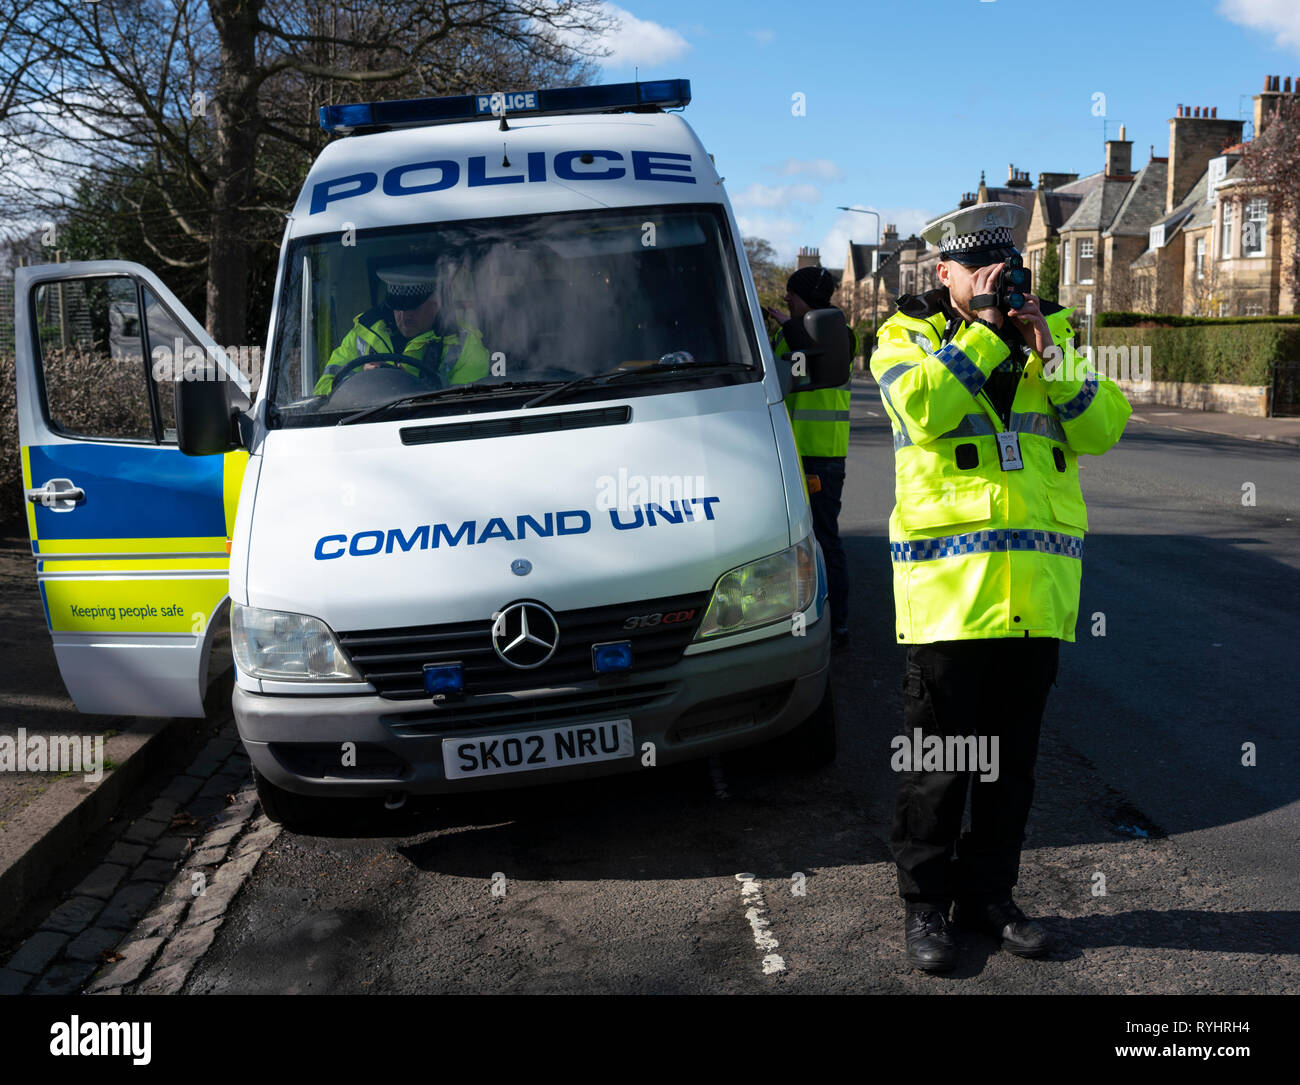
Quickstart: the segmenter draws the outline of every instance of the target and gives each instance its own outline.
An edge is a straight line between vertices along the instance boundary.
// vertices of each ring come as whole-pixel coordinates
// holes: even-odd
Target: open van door
[[[246,452],[189,458],[177,446],[173,376],[183,374],[182,360],[207,356],[247,396],[250,385],[156,276],[136,263],[95,261],[18,268],[15,273],[16,388],[27,521],[45,613],[62,679],[79,710],[90,713],[150,716],[202,716],[213,618],[225,612],[228,589],[229,549]]]

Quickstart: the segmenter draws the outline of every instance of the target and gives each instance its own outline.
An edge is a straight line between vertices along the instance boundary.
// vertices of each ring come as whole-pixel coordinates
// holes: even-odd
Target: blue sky
[[[847,240],[874,241],[875,219],[834,210],[839,205],[875,208],[905,236],[976,188],[982,168],[990,184],[1005,182],[1009,162],[1036,181],[1039,171],[1095,172],[1103,161],[1103,122],[1111,139],[1125,123],[1136,166],[1168,150],[1168,122],[1178,104],[1217,107],[1219,117],[1251,117],[1251,96],[1261,90],[1265,74],[1300,76],[1300,0],[1088,0],[931,0],[927,3],[833,0],[804,4],[766,0],[620,0],[621,29],[607,38],[603,80],[676,77],[690,78],[694,100],[685,113],[722,172],[743,231],[767,238],[787,260],[802,244],[819,245],[826,266],[842,266]],[[804,94],[805,116],[791,113],[794,94]]]

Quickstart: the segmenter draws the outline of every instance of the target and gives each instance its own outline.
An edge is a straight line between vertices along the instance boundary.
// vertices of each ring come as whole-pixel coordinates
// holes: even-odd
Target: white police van
[[[312,166],[285,231],[263,373],[256,389],[152,272],[132,263],[100,262],[19,269],[16,280],[20,426],[33,552],[62,676],[83,712],[196,716],[227,626],[235,660],[234,712],[269,815],[300,823],[327,797],[424,794],[557,781],[668,764],[774,738],[789,757],[824,762],[835,751],[824,571],[783,398],[793,388],[840,386],[848,376],[848,334],[837,310],[808,313],[806,354],[774,359],[733,214],[713,162],[676,110],[689,102],[689,82],[669,81],[325,107],[321,124],[337,135]],[[75,346],[102,353],[108,312],[141,330],[134,354],[115,339],[112,376],[138,392],[137,412],[75,408]]]

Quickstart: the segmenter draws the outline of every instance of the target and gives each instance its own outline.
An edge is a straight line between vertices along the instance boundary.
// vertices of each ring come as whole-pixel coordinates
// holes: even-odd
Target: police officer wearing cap
[[[785,401],[807,483],[815,535],[821,546],[826,561],[833,645],[841,649],[849,643],[847,558],[839,535],[838,524],[849,441],[851,381],[840,387],[792,393]],[[774,309],[767,312],[782,325],[773,340],[773,350],[779,357],[810,346],[803,324],[803,316],[811,310],[831,308],[831,297],[837,285],[832,275],[822,267],[806,267],[798,269],[788,280],[785,299],[790,310],[788,315]],[[850,328],[851,354],[856,353],[856,339]]]
[[[898,298],[898,312],[882,325],[870,365],[893,429],[897,499],[890,521],[897,643],[908,645],[904,687],[904,737],[913,752],[932,736],[974,739],[995,754],[994,772],[959,771],[955,757],[935,766],[894,755],[900,778],[891,841],[904,906],[907,960],[924,971],[945,971],[957,962],[954,927],[990,933],[1011,953],[1034,958],[1051,952],[1048,934],[1021,911],[1012,898],[1031,800],[1041,720],[1050,687],[1056,680],[1059,643],[1074,641],[1087,514],[1079,483],[1077,455],[1103,453],[1118,441],[1132,408],[1116,386],[1071,352],[1070,312],[1027,293],[1018,307],[1007,297],[1004,262],[1018,263],[1011,232],[1025,212],[1015,204],[986,202],[960,210],[929,223],[921,234],[940,248],[939,289]],[[970,830],[960,833],[969,783]]]
[[[329,395],[334,387],[335,377],[346,364],[370,352],[405,355],[420,363],[400,366],[417,377],[435,373],[442,386],[469,383],[489,375],[489,356],[478,330],[454,325],[445,319],[437,288],[436,270],[422,266],[407,266],[383,270],[377,274],[386,287],[384,303],[356,317],[352,329],[333,353],[314,389],[316,395]]]

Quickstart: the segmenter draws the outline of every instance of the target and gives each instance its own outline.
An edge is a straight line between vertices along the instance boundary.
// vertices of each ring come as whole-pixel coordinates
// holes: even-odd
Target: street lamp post
[[[872,344],[874,345],[877,326],[878,289],[880,280],[880,273],[883,262],[880,257],[880,217],[879,213],[869,209],[839,206],[839,210],[868,214],[874,216],[876,220],[876,242],[873,257],[872,327]],[[864,351],[864,357],[871,352],[869,347]]]

